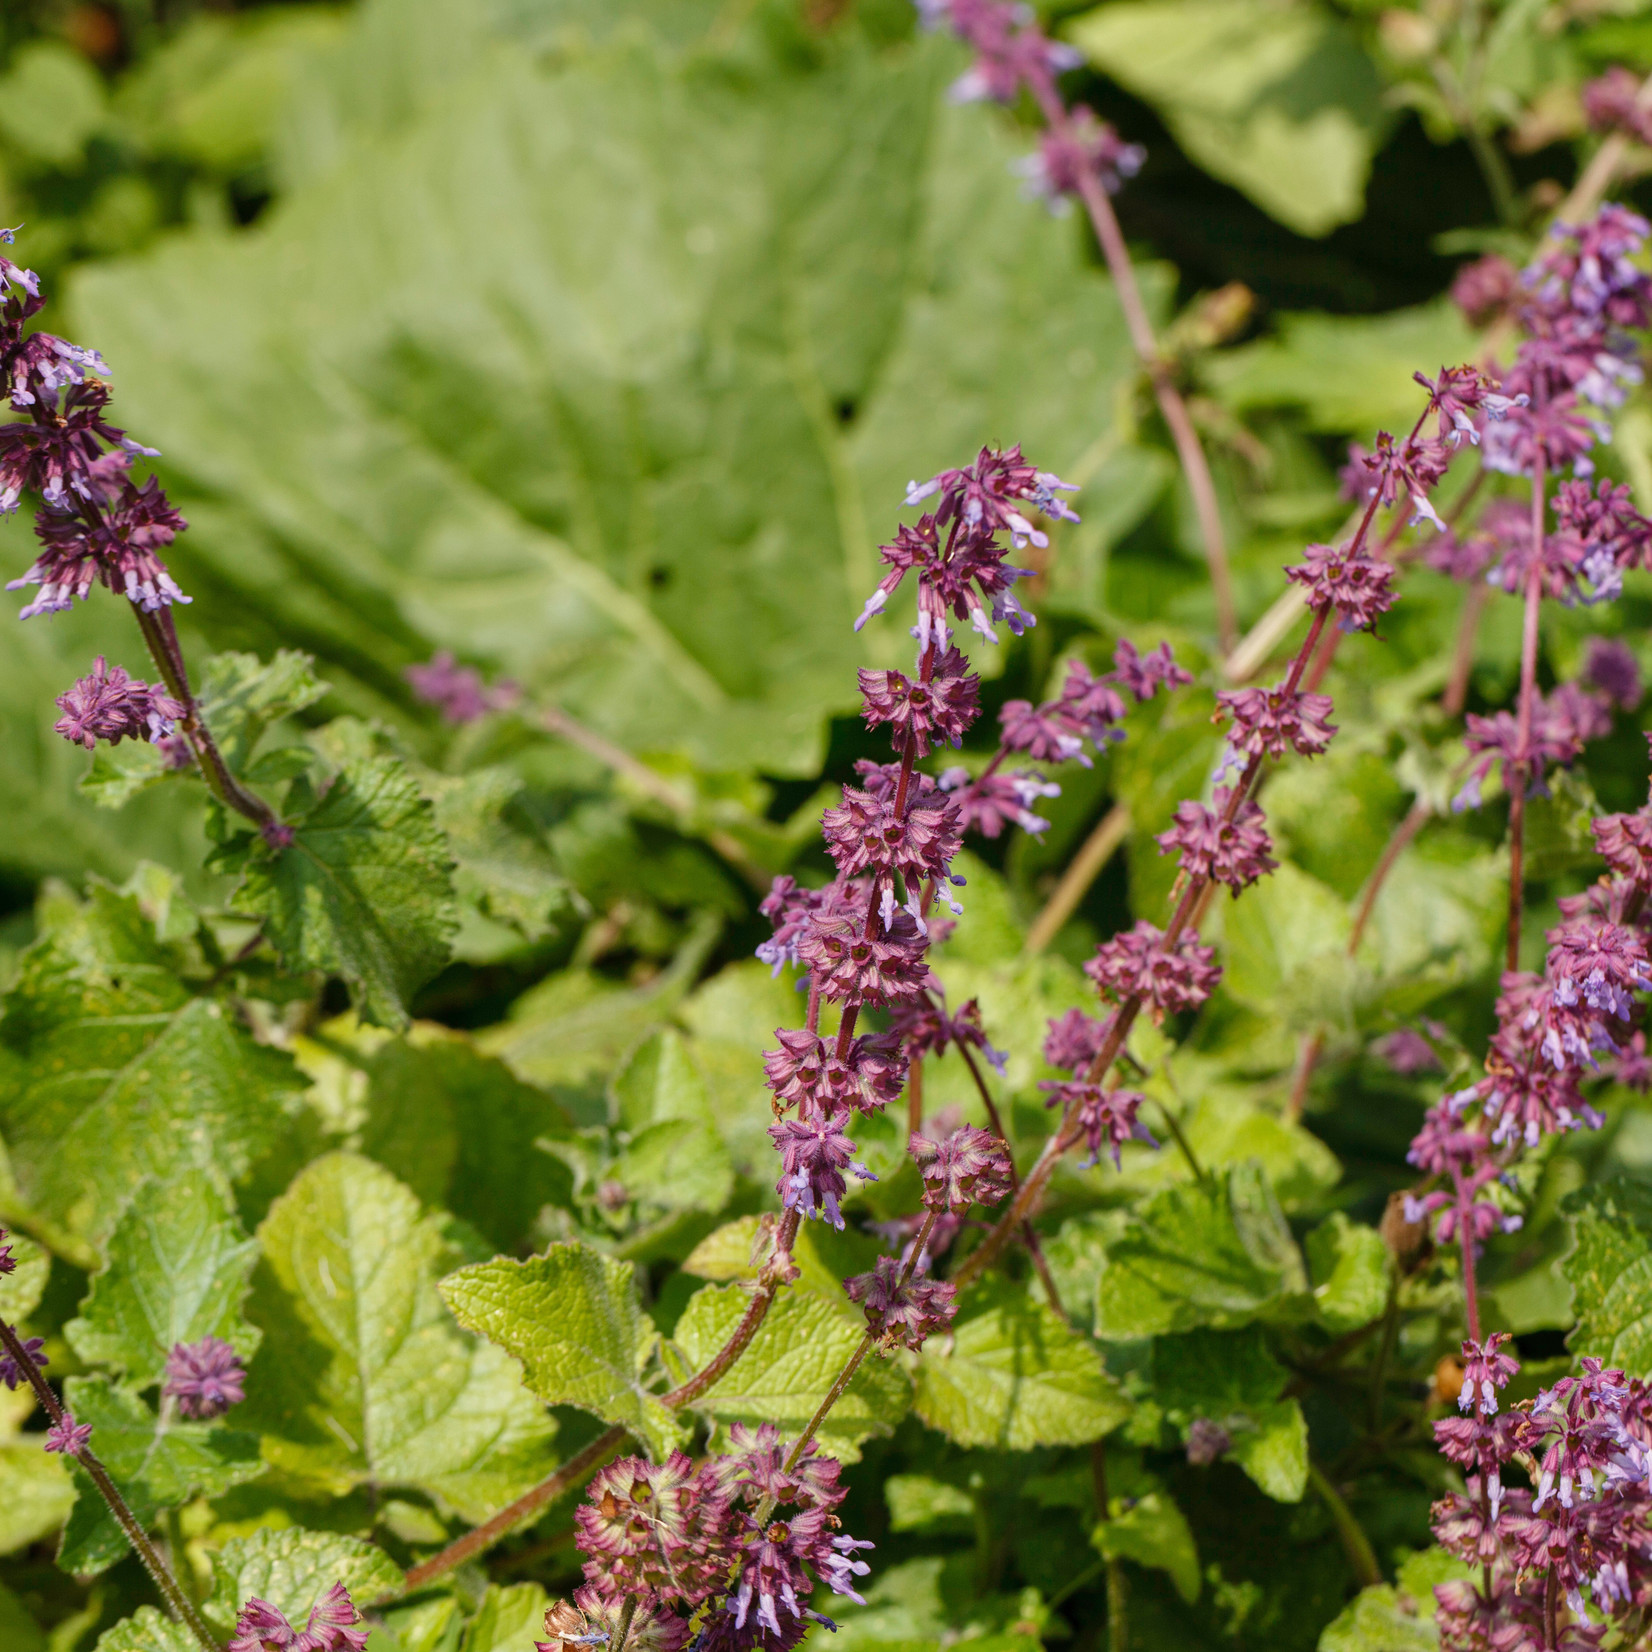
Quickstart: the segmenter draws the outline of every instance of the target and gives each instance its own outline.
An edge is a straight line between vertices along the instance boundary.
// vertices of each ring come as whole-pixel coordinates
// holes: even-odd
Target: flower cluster
[[[55,723],[55,732],[92,752],[100,740],[114,745],[127,738],[159,742],[173,734],[176,719],[184,716],[184,708],[158,687],[131,678],[122,666],[108,667],[104,656],[97,656],[92,672],[56,699],[63,716]]]
[[[848,1278],[844,1287],[850,1299],[862,1305],[872,1334],[885,1352],[902,1347],[912,1349],[920,1347],[930,1334],[947,1331],[956,1313],[956,1288],[948,1282],[935,1280],[889,1256],[879,1256],[872,1272]]]
[[[1041,1089],[1051,1092],[1046,1106],[1062,1106],[1069,1131],[1083,1138],[1090,1152],[1085,1168],[1098,1164],[1102,1151],[1110,1151],[1116,1168],[1120,1168],[1122,1145],[1132,1139],[1156,1148],[1158,1143],[1137,1115],[1146,1097],[1139,1092],[1120,1088],[1109,1089],[1088,1080],[1043,1082]]]
[[[510,709],[521,701],[521,689],[507,678],[489,688],[474,668],[458,666],[451,651],[438,651],[427,663],[408,667],[403,674],[419,700],[437,709],[446,722],[459,725],[475,722],[490,712]]]
[[[1642,80],[1623,65],[1615,65],[1598,78],[1584,85],[1581,96],[1584,113],[1589,125],[1594,131],[1604,133],[1621,130],[1642,144],[1652,144],[1652,106],[1643,105],[1640,100]]]
[[[225,1652],[364,1652],[370,1634],[344,1583],[335,1583],[310,1610],[304,1629],[300,1632],[276,1606],[256,1597],[248,1599],[242,1607],[236,1626],[236,1633]]]
[[[842,1535],[835,1511],[845,1494],[836,1460],[821,1457],[811,1441],[791,1467],[775,1426],[731,1429],[732,1452],[695,1464],[679,1451],[658,1465],[630,1456],[598,1472],[574,1518],[587,1584],[546,1616],[547,1640],[539,1649],[603,1644],[613,1636],[626,1601],[635,1605],[628,1645],[634,1641],[657,1652],[677,1652],[687,1641],[691,1619],[704,1608],[700,1645],[731,1649],[793,1647],[819,1617],[804,1605],[817,1581],[858,1602],[853,1580],[869,1569],[855,1554],[870,1545]]]
[[[1480,807],[1483,784],[1494,766],[1500,766],[1500,779],[1506,791],[1511,791],[1520,765],[1525,764],[1528,795],[1548,796],[1544,774],[1549,766],[1569,767],[1589,743],[1611,732],[1611,705],[1605,695],[1571,683],[1559,684],[1548,696],[1534,695],[1529,739],[1523,743],[1518,715],[1505,710],[1486,716],[1469,713],[1465,720],[1465,747],[1473,761],[1452,806],[1457,811]]]
[[[129,476],[133,459],[157,456],[106,420],[109,368],[98,354],[46,333],[25,330],[43,303],[35,274],[0,255],[0,382],[13,410],[28,417],[0,426],[0,514],[16,510],[25,491],[42,500],[34,524],[41,549],[32,567],[7,587],[39,586],[39,593],[22,611],[22,618],[66,609],[98,582],[147,611],[187,601],[159,556],[185,524],[153,477],[136,485]],[[13,243],[14,232],[0,229],[0,245]]]
[[[230,1407],[245,1400],[245,1372],[232,1345],[209,1334],[193,1343],[176,1343],[167,1357],[162,1394],[175,1402],[180,1415],[193,1419],[208,1419],[224,1414]]]

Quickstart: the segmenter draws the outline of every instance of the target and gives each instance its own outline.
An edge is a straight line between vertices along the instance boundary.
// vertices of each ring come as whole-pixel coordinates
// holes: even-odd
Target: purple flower
[[[547,1640],[534,1642],[536,1652],[573,1652],[608,1645],[616,1639],[623,1610],[623,1599],[588,1583],[573,1591],[572,1603],[558,1600],[544,1615]],[[627,1652],[680,1652],[688,1637],[689,1621],[643,1599],[635,1607],[626,1640]]]
[[[1199,1007],[1214,990],[1222,976],[1213,949],[1200,943],[1195,932],[1184,929],[1169,952],[1163,948],[1163,932],[1145,920],[1139,920],[1131,929],[1100,945],[1095,956],[1083,967],[1100,992],[1120,1002],[1140,997],[1156,1020]]]
[[[1042,1082],[1039,1088],[1051,1092],[1045,1106],[1061,1106],[1066,1124],[1079,1130],[1091,1153],[1083,1168],[1097,1165],[1104,1147],[1112,1153],[1116,1169],[1120,1167],[1122,1144],[1133,1139],[1157,1148],[1157,1141],[1137,1117],[1145,1096],[1139,1092],[1121,1089],[1106,1090],[1101,1084],[1085,1080]]]
[[[1498,254],[1489,254],[1460,267],[1450,289],[1450,297],[1472,325],[1485,326],[1511,312],[1521,296],[1519,272],[1509,260]]]
[[[962,829],[977,832],[989,839],[996,839],[1011,823],[1036,836],[1049,829],[1050,822],[1033,812],[1033,805],[1042,798],[1060,796],[1060,786],[1044,780],[1043,776],[1031,770],[1007,774],[997,772],[974,780],[963,767],[945,770],[938,781],[942,790],[957,793]]]
[[[1051,211],[1061,215],[1070,209],[1070,197],[1081,192],[1085,178],[1093,178],[1109,194],[1117,194],[1124,179],[1136,176],[1147,157],[1143,146],[1124,142],[1111,125],[1100,120],[1087,105],[1073,105],[1062,124],[1042,133],[1038,150],[1018,165],[1032,198],[1045,200]]]
[[[985,100],[1012,103],[1023,86],[1048,87],[1054,76],[1080,66],[1083,57],[1072,48],[1049,40],[1036,25],[1029,10],[1014,0],[917,0],[919,15],[927,28],[946,24],[977,53],[974,64],[950,89],[953,100],[963,102]]]
[[[973,1203],[996,1204],[1012,1186],[1013,1169],[1003,1141],[989,1130],[965,1125],[938,1143],[914,1132],[908,1144],[923,1177],[923,1204],[933,1212],[963,1214]]]
[[[1227,1430],[1209,1419],[1198,1417],[1193,1420],[1189,1427],[1186,1440],[1186,1459],[1191,1466],[1208,1467],[1232,1449],[1232,1438]]]
[[[1323,753],[1337,729],[1327,721],[1333,706],[1329,695],[1300,692],[1282,684],[1270,689],[1252,688],[1220,692],[1216,698],[1220,709],[1212,721],[1220,721],[1224,714],[1234,723],[1228,742],[1230,748],[1250,758],[1281,757],[1288,748],[1307,757]]]
[[[1643,935],[1627,926],[1588,920],[1567,923],[1549,932],[1550,948],[1545,966],[1559,1003],[1570,1006],[1580,999],[1597,1013],[1628,1021],[1634,1007],[1630,993],[1652,988],[1652,969]]]
[[[1482,1343],[1467,1340],[1461,1345],[1465,1370],[1458,1403],[1461,1410],[1468,1411],[1477,1405],[1482,1415],[1491,1416],[1499,1410],[1495,1392],[1505,1387],[1519,1369],[1518,1360],[1497,1350],[1511,1339],[1507,1332],[1494,1332]]]
[[[1091,760],[1084,756],[1082,739],[1058,702],[1036,708],[1026,700],[1011,700],[1000,710],[1001,742],[1007,750],[1025,753],[1037,761],[1058,762],[1075,759],[1088,768]]]
[[[1096,1020],[1075,1007],[1059,1017],[1050,1019],[1042,1050],[1044,1058],[1049,1065],[1075,1072],[1088,1066],[1101,1050],[1109,1023]]]
[[[0,1351],[0,1381],[10,1390],[15,1391],[20,1384],[28,1380],[27,1374],[14,1359],[10,1351]],[[45,1368],[51,1362],[43,1353],[43,1339],[39,1337],[20,1339],[23,1354],[38,1368]]]
[[[1305,563],[1285,568],[1287,577],[1305,588],[1312,609],[1333,608],[1338,616],[1339,625],[1345,632],[1372,628],[1380,616],[1397,600],[1392,589],[1393,565],[1365,554],[1318,544],[1308,545]]]
[[[1641,84],[1640,77],[1622,65],[1613,65],[1603,75],[1584,84],[1581,94],[1583,110],[1591,130],[1601,134],[1621,129],[1642,144],[1652,144],[1652,111],[1640,107],[1638,100]]]
[[[979,1049],[1002,1076],[1007,1056],[991,1045],[987,1039],[977,999],[969,1000],[950,1016],[943,1005],[930,997],[894,1007],[891,1012],[892,1027],[909,1057],[944,1054],[948,1047]]]
[[[947,878],[950,862],[960,847],[962,834],[956,803],[939,795],[929,802],[908,798],[904,813],[896,815],[892,800],[883,800],[854,787],[844,786],[841,805],[825,810],[822,823],[827,847],[842,876],[851,877],[870,872],[899,874],[910,884]]]
[[[154,741],[173,735],[174,720],[184,715],[184,707],[158,687],[133,678],[120,666],[109,668],[104,657],[98,655],[91,674],[57,697],[56,703],[64,714],[53,727],[58,734],[92,752],[100,739],[115,745],[126,738]]]
[[[934,663],[930,678],[913,682],[897,671],[860,669],[859,684],[863,700],[863,718],[869,728],[888,723],[896,751],[904,751],[910,739],[916,756],[924,757],[944,741],[955,748],[961,745],[963,735],[979,714],[979,676],[967,670],[967,661],[958,649],[949,646]]]
[[[16,1271],[17,1264],[8,1241],[10,1236],[4,1228],[0,1228],[0,1276],[9,1275]]]
[[[1592,831],[1597,850],[1613,872],[1634,882],[1639,889],[1652,891],[1652,804],[1633,814],[1614,814],[1593,818]]]
[[[244,1399],[245,1372],[231,1344],[210,1334],[191,1344],[175,1343],[167,1359],[162,1394],[175,1400],[180,1414],[187,1418],[210,1418],[220,1415]]]
[[[236,1623],[236,1634],[225,1652],[312,1652],[364,1652],[370,1635],[343,1582],[335,1583],[310,1611],[305,1630],[300,1633],[279,1609],[256,1596],[245,1601]]]
[[[72,1412],[65,1411],[59,1419],[47,1430],[43,1448],[49,1453],[77,1456],[85,1449],[93,1430],[91,1424],[77,1424]]]
[[[925,955],[926,942],[910,912],[895,910],[884,923],[870,926],[882,933],[869,933],[865,920],[848,914],[820,911],[810,913],[797,944],[798,956],[827,999],[885,1006],[915,997],[927,987],[930,977]]]
[[[1611,704],[1623,711],[1637,710],[1642,698],[1643,688],[1637,661],[1632,651],[1620,640],[1594,636],[1588,640],[1582,677],[1589,686],[1600,691]]]
[[[1423,1035],[1411,1028],[1400,1028],[1376,1041],[1372,1049],[1392,1070],[1403,1076],[1412,1076],[1421,1072],[1439,1070],[1441,1063],[1433,1047]]]
[[[428,663],[407,667],[404,674],[418,699],[437,708],[446,722],[461,725],[476,721],[489,712],[508,709],[519,702],[522,693],[515,683],[505,680],[490,688],[485,686],[481,677],[473,668],[458,666],[451,652],[444,650],[438,652]]]
[[[642,1594],[651,1599],[679,1601],[696,1606],[718,1591],[728,1573],[714,1551],[728,1513],[728,1497],[713,1474],[697,1471],[687,1454],[674,1450],[661,1465],[636,1457],[625,1457],[597,1472],[574,1516],[587,1582],[608,1595]]]
[[[829,1117],[804,1120],[783,1120],[769,1127],[769,1133],[782,1155],[782,1175],[777,1188],[786,1209],[799,1209],[805,1217],[822,1217],[840,1231],[845,1226],[838,1203],[847,1193],[846,1170],[865,1181],[878,1178],[854,1161],[856,1145]]]
[[[1234,895],[1278,866],[1270,856],[1271,840],[1262,823],[1263,815],[1259,806],[1247,798],[1238,803],[1229,819],[1231,795],[1229,788],[1217,787],[1213,797],[1214,808],[1185,800],[1177,808],[1173,826],[1156,837],[1161,853],[1180,852],[1183,877],[1209,879],[1226,885]]]
[[[886,1348],[918,1349],[930,1334],[946,1332],[956,1314],[956,1288],[951,1284],[926,1278],[915,1270],[911,1278],[902,1283],[902,1264],[891,1257],[879,1256],[872,1272],[847,1279],[845,1290],[851,1300],[863,1304],[869,1328]]]
[[[845,1114],[852,1108],[861,1112],[873,1112],[899,1099],[906,1077],[907,1063],[897,1034],[862,1035],[853,1040],[841,1060],[837,1054],[835,1037],[829,1040],[805,1029],[775,1029],[781,1049],[764,1053],[766,1079],[780,1109],[797,1106],[801,1117],[826,1117]]]

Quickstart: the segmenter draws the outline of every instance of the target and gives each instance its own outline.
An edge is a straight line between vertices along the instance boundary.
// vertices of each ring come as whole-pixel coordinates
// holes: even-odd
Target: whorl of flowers
[[[225,1652],[364,1652],[370,1634],[344,1583],[335,1583],[310,1610],[304,1630],[298,1630],[276,1606],[256,1597],[248,1599],[241,1608],[234,1635]]]

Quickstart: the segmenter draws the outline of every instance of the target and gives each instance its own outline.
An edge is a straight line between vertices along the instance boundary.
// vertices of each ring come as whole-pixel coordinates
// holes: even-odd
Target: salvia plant
[[[921,23],[968,46],[954,99],[1012,104],[1039,129],[1021,175],[1037,203],[1087,215],[1184,476],[1211,586],[1216,653],[1133,636],[1055,661],[1045,698],[1000,698],[982,663],[1036,626],[1034,593],[1082,490],[992,433],[896,501],[856,628],[912,640],[857,676],[861,730],[886,745],[809,813],[820,853],[776,875],[724,816],[701,834],[749,883],[766,932],[729,993],[670,1023],[707,955],[691,935],[665,975],[595,998],[592,972],[479,1037],[410,1018],[409,1002],[444,966],[462,917],[523,920],[545,888],[494,873],[509,828],[492,780],[424,769],[367,717],[314,718],[325,690],[303,654],[185,656],[170,549],[187,524],[114,414],[105,359],[39,328],[40,280],[0,254],[0,509],[32,508],[36,553],[11,581],[26,621],[124,601],[152,664],[152,681],[99,654],[57,698],[54,735],[92,754],[86,788],[105,802],[198,783],[210,871],[238,880],[217,908],[158,866],[77,897],[48,889],[1,1018],[0,1534],[14,1549],[53,1538],[63,1575],[126,1581],[53,1629],[54,1649],[101,1627],[101,1652],[778,1651],[835,1632],[850,1646],[1188,1644],[1302,1642],[1213,1540],[1215,1506],[1297,1511],[1268,1537],[1343,1570],[1298,1582],[1326,1651],[1544,1652],[1641,1644],[1652,1629],[1652,1207],[1632,1183],[1581,1184],[1652,1079],[1641,1013],[1651,985],[1652,808],[1601,808],[1582,765],[1642,700],[1636,651],[1593,628],[1652,566],[1652,524],[1605,465],[1652,326],[1647,221],[1598,198],[1549,228],[1523,266],[1496,252],[1463,267],[1452,296],[1485,340],[1476,360],[1415,362],[1413,420],[1348,452],[1343,529],[1284,565],[1267,614],[1241,639],[1216,487],[1182,379],[1158,341],[1111,204],[1144,156],[1061,88],[1077,57],[1006,0],[919,0]],[[1130,873],[1141,906],[1051,988],[1036,964],[1016,992],[956,990],[1014,934],[987,851],[1044,836],[1064,775],[1191,750],[1208,718],[1219,729],[1214,763],[1164,763],[1162,806]],[[1430,940],[1383,993],[1372,1105],[1409,1119],[1408,1180],[1359,1221],[1288,1191],[1327,1156],[1304,1126],[1326,1085],[1356,1085],[1357,971],[1394,906],[1440,898],[1404,868],[1431,831],[1473,842],[1503,965],[1489,1015],[1420,1013],[1468,980],[1471,936]],[[1397,764],[1413,797],[1364,878],[1352,916],[1288,860],[1268,811],[1305,764],[1338,762],[1339,723],[1380,724],[1346,654],[1381,648],[1414,580],[1462,585],[1457,645],[1353,761]],[[552,735],[667,812],[694,813],[682,779],[445,651],[405,672],[411,693],[464,739]],[[1652,94],[1614,70],[1583,101],[1600,134],[1652,139]],[[533,1081],[534,1037],[607,1082],[600,1119]],[[904,1540],[961,1526],[978,1534],[971,1576],[930,1570],[926,1605]],[[732,1157],[701,1061],[765,1097]],[[1272,1023],[1223,973],[1323,976]],[[1476,653],[1489,630],[1508,640],[1506,704],[1475,693]],[[1523,1344],[1556,1287],[1570,1288],[1571,1346]],[[1029,1510],[1020,1594],[1003,1591],[1009,1508]],[[1090,879],[1133,824],[1114,809],[1081,852]],[[1564,1194],[1573,1244],[1518,1260]],[[1223,1094],[1271,1072],[1270,1110],[1230,1108]],[[777,1004],[790,1013],[745,1046],[744,1029]],[[929,1433],[895,1457],[909,1407]]]

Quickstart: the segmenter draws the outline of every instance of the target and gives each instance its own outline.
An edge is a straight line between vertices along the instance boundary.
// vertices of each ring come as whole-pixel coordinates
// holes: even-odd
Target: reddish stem
[[[1534,461],[1531,510],[1532,558],[1526,582],[1518,716],[1517,757],[1513,767],[1509,822],[1510,840],[1510,874],[1506,968],[1510,971],[1518,970],[1523,908],[1525,802],[1533,773],[1532,750],[1546,510],[1546,471],[1541,450]]]

